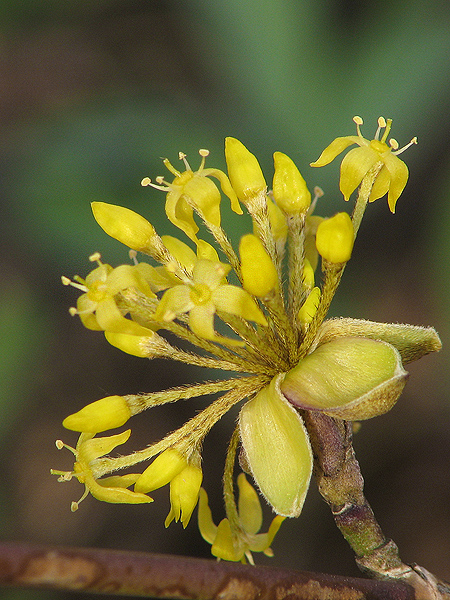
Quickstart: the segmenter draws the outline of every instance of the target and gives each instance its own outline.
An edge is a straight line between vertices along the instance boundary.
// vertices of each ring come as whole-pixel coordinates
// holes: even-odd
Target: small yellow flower
[[[122,265],[114,269],[109,265],[101,263],[99,254],[94,254],[90,258],[97,261],[99,266],[88,275],[85,280],[77,277],[75,283],[64,277],[61,279],[65,285],[71,285],[85,292],[78,298],[77,308],[71,310],[71,314],[78,314],[85,326],[90,329],[144,336],[153,336],[155,332],[125,317],[118,307],[115,298],[118,293],[130,288],[135,288],[141,291],[150,298],[156,298],[149,285],[143,276],[138,265]]]
[[[341,165],[340,188],[345,200],[348,200],[353,191],[357,188],[365,176],[377,163],[382,162],[382,167],[376,178],[369,197],[369,203],[388,194],[388,204],[391,212],[395,213],[395,205],[407,182],[408,176],[408,169],[405,163],[396,156],[413,144],[417,143],[417,138],[413,138],[409,144],[399,150],[397,141],[393,139],[386,143],[391,127],[392,119],[385,120],[382,116],[378,120],[378,128],[373,140],[368,140],[363,137],[360,130],[363,120],[356,115],[353,119],[357,126],[357,136],[346,136],[337,138],[326,148],[315,162],[310,165],[314,167],[319,167],[329,164],[339,154],[349,146],[356,143],[359,147],[351,150],[344,158]],[[386,129],[381,138],[379,137],[382,129]]]
[[[121,477],[116,476],[99,479],[95,476],[92,467],[95,460],[109,453],[117,446],[126,443],[131,433],[131,429],[110,437],[96,438],[90,433],[81,433],[75,449],[58,440],[56,444],[58,449],[67,448],[76,456],[73,472],[63,472],[54,470],[50,473],[60,475],[59,481],[68,481],[74,476],[85,485],[85,491],[78,502],[73,502],[71,506],[72,511],[77,510],[80,503],[90,492],[96,499],[110,503],[140,504],[154,502],[151,497],[126,489],[135,482],[139,475],[129,474]]]
[[[282,516],[276,516],[273,520],[267,533],[258,533],[262,525],[263,520],[261,506],[257,495],[254,489],[248,482],[245,476],[242,472],[238,477],[239,497],[239,506],[238,515],[240,527],[238,531],[233,531],[227,518],[223,519],[218,526],[214,525],[206,491],[202,488],[200,492],[198,518],[200,533],[205,540],[212,545],[212,554],[218,558],[224,560],[245,562],[245,557],[252,564],[254,564],[251,552],[262,552],[268,556],[274,556],[270,546],[284,519]]]
[[[239,287],[222,283],[231,267],[222,263],[199,259],[193,268],[192,283],[177,285],[167,290],[163,296],[154,317],[156,321],[171,321],[178,315],[189,312],[189,326],[194,333],[207,340],[220,340],[214,330],[214,315],[217,309],[263,325],[268,325],[264,315],[252,298],[246,291]]]
[[[219,227],[221,222],[220,211],[221,196],[217,187],[208,177],[214,177],[219,180],[222,190],[230,200],[232,210],[238,214],[242,214],[238,199],[225,173],[217,169],[205,168],[205,160],[210,152],[206,150],[200,150],[201,162],[199,169],[194,172],[187,161],[185,154],[180,153],[179,157],[184,163],[186,170],[181,172],[174,168],[166,158],[163,163],[176,178],[170,183],[165,181],[163,177],[156,177],[157,184],[153,184],[149,178],[144,178],[141,183],[145,186],[149,185],[167,192],[166,207],[165,206],[167,216],[172,223],[185,232],[188,237],[197,243],[196,233],[200,230],[193,217],[194,211],[198,212],[201,218],[213,226]]]

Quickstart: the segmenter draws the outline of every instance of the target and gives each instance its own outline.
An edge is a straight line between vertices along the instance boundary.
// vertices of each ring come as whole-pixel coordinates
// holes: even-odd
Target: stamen
[[[182,160],[185,166],[187,171],[191,171],[192,173],[192,169],[189,164],[186,158],[186,154],[182,152],[179,152],[179,159]]]
[[[157,184],[152,183],[151,179],[148,177],[143,178],[141,181],[141,185],[145,187],[146,186],[150,186],[154,188],[162,191],[166,192],[169,190],[166,188],[170,188],[170,184],[164,181],[164,177],[159,175],[156,179]],[[156,185],[159,184],[165,184],[164,186],[162,185]]]
[[[70,285],[84,292],[89,292],[88,288],[84,285],[79,283],[77,283],[71,280],[65,276],[61,276],[61,280],[62,284],[66,286]]]
[[[76,457],[78,453],[73,447],[72,447],[64,443],[62,440],[59,439],[55,441],[55,444],[58,450],[60,450],[64,448],[68,450],[74,454]]]
[[[360,126],[363,124],[363,120],[362,118],[358,116],[354,116],[353,119],[356,125],[358,136],[362,138],[363,137],[360,130]]]
[[[86,498],[89,493],[89,490],[87,486],[86,486],[83,494],[79,500],[77,501],[79,502],[72,502],[71,505],[71,511],[74,512],[79,509],[79,504]]]
[[[130,260],[134,263],[135,267],[138,263],[137,258],[137,251],[135,250],[130,249],[129,252],[129,256]]]
[[[387,119],[386,126],[386,128],[382,137],[380,141],[383,143],[385,143],[390,131],[392,124],[392,119]]]
[[[380,136],[381,129],[386,127],[386,119],[385,121],[384,117],[379,117],[378,120],[378,127],[375,134],[374,138],[375,140],[379,140],[379,134]]]
[[[398,155],[403,152],[410,147],[410,146],[418,143],[418,141],[417,137],[414,137],[410,142],[400,149],[394,152],[395,155]]]
[[[203,171],[205,164],[206,157],[209,156],[209,150],[205,149],[199,149],[199,154],[202,158],[197,174],[199,174]]]
[[[314,212],[318,199],[324,195],[324,191],[319,186],[315,186],[313,192],[314,190],[314,197],[312,201],[308,211],[308,215],[310,215]]]

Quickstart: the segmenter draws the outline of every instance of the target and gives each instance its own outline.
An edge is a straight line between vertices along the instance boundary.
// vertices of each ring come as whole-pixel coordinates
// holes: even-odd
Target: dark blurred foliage
[[[0,6],[0,192],[1,196],[0,245],[1,408],[0,518],[3,538],[49,543],[209,556],[209,546],[200,539],[194,520],[185,532],[175,524],[166,531],[162,522],[168,510],[167,488],[156,493],[152,506],[110,506],[88,498],[75,515],[69,512],[70,501],[79,498],[83,487],[76,483],[62,485],[49,475],[49,468],[71,468],[70,454],[55,450],[56,437],[74,445],[76,436],[61,429],[62,418],[103,395],[155,390],[212,376],[195,369],[128,357],[106,344],[102,335],[86,330],[66,312],[78,294],[60,285],[60,275],[86,274],[90,267],[86,257],[97,249],[111,265],[127,261],[127,251],[98,228],[90,214],[89,201],[102,200],[128,206],[148,217],[160,232],[173,233],[164,220],[163,195],[138,184],[143,176],[163,173],[160,157],[176,158],[181,149],[196,166],[198,148],[210,148],[209,166],[223,167],[223,136],[237,136],[258,156],[270,181],[272,151],[283,150],[295,160],[311,188],[318,184],[327,191],[318,212],[329,216],[344,204],[337,190],[338,163],[315,171],[307,166],[335,136],[355,133],[351,118],[357,113],[365,119],[363,134],[372,137],[378,115],[394,118],[393,136],[403,144],[416,134],[420,143],[405,155],[412,176],[393,217],[384,199],[370,206],[332,312],[337,315],[437,326],[444,343],[444,351],[410,366],[411,378],[399,404],[387,415],[363,424],[354,441],[366,481],[366,493],[386,534],[395,538],[405,561],[415,561],[444,578],[450,579],[450,442],[448,333],[450,233],[450,15],[447,2],[411,0],[354,1],[186,0],[120,0],[73,1],[3,0]],[[256,558],[261,563],[357,576],[352,555],[312,484],[302,517],[284,524],[274,545],[275,559]],[[206,403],[198,399],[133,419],[133,445],[141,448],[183,422]],[[205,443],[205,483],[215,503],[213,511],[217,520],[222,517],[219,485],[226,444],[235,414],[217,425]],[[2,596],[10,600],[79,598],[77,594],[10,591]]]

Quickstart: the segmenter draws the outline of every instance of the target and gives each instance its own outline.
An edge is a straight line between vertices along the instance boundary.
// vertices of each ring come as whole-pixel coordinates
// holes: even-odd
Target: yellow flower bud
[[[150,253],[154,246],[154,240],[159,239],[153,226],[142,216],[129,209],[119,206],[102,202],[92,202],[91,206],[95,218],[97,222],[107,234],[134,250],[146,252]]]
[[[273,195],[278,206],[288,213],[302,212],[303,213],[307,211],[311,202],[311,194],[307,188],[306,183],[293,161],[286,155],[280,152],[274,152],[274,161],[275,169],[273,181]]]
[[[239,420],[241,438],[247,461],[253,476],[261,492],[277,514],[285,516],[294,517],[300,514],[309,485],[313,465],[312,453],[307,432],[299,413],[287,402],[279,389],[279,381],[282,376],[278,376],[241,409]]]
[[[312,288],[314,287],[315,279],[314,270],[310,262],[306,257],[304,261],[303,276],[303,283],[306,288]]]
[[[151,341],[151,336],[142,336],[109,332],[105,332],[105,338],[110,344],[128,354],[139,357],[146,358],[153,357],[146,344],[146,342]]]
[[[174,519],[177,523],[181,519],[184,529],[188,524],[198,500],[199,492],[203,477],[202,471],[200,467],[193,464],[188,464],[182,471],[171,480],[170,485],[170,495],[171,509],[165,521],[166,528]]]
[[[253,295],[262,298],[266,296],[274,289],[278,286],[278,277],[276,269],[270,257],[267,253],[262,243],[258,237],[252,234],[246,234],[241,239],[239,247],[239,251],[241,260],[241,268],[243,284],[244,289]]]
[[[255,156],[238,140],[228,136],[225,141],[225,154],[229,177],[233,188],[238,198],[244,202],[266,191],[267,186],[260,166]]]
[[[319,253],[325,260],[331,263],[345,263],[350,259],[353,247],[354,239],[354,231],[352,222],[347,212],[341,212],[332,217],[321,222],[317,228],[316,239],[316,246]]]
[[[186,458],[177,450],[170,448],[161,453],[145,470],[135,484],[135,492],[146,493],[162,487],[167,484],[183,470],[188,464]]]
[[[281,391],[289,401],[305,410],[319,410],[329,415],[348,420],[361,420],[380,415],[390,410],[397,400],[406,382],[407,373],[403,369],[399,352],[390,344],[360,337],[347,337],[343,336],[323,344],[300,361],[285,377],[280,386]]]
[[[124,398],[116,395],[117,396],[109,396],[89,404],[79,411],[67,417],[63,422],[63,426],[70,430],[88,433],[96,433],[119,427],[126,423],[131,416],[131,412]]]
[[[308,324],[311,322],[317,310],[320,301],[321,291],[319,287],[314,287],[301,307],[298,315],[300,323]]]

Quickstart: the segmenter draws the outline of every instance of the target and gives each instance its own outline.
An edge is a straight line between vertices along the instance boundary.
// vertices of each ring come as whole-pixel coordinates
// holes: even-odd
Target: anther
[[[73,317],[74,316],[79,313],[78,312],[78,311],[76,307],[70,307],[68,311],[70,315],[71,316]]]
[[[55,444],[58,450],[60,450],[64,448],[64,444],[62,440],[58,439],[55,442]]]
[[[148,177],[144,177],[141,181],[141,186],[149,186],[151,183],[151,179]]]
[[[205,157],[205,159],[208,155],[209,157],[210,151],[206,149],[199,149],[199,154],[201,157]]]
[[[74,501],[71,504],[71,512],[75,512],[77,511],[79,507],[79,503]]]
[[[61,276],[61,280],[62,284],[66,286],[71,285],[71,280],[65,276]]]
[[[160,185],[164,183],[164,176],[157,176],[156,178],[156,182]]]
[[[134,265],[136,265],[138,264],[137,257],[137,251],[135,250],[130,249],[129,252],[129,257],[132,262],[133,260]]]
[[[399,146],[399,143],[393,138],[392,137],[389,141],[389,144],[393,150],[398,150]]]
[[[89,261],[91,262],[95,262],[99,263],[99,267],[101,263],[101,254],[98,252],[96,252],[89,256]]]

